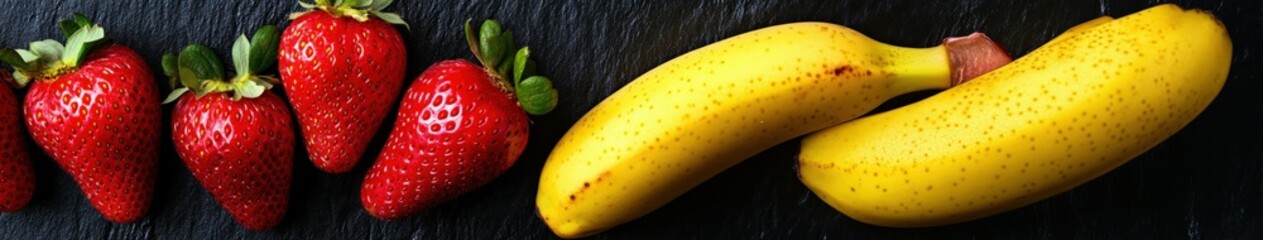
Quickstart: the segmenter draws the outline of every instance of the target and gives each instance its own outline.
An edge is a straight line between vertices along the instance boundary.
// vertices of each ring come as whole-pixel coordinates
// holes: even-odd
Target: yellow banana
[[[1023,206],[1065,191],[1105,173],[1153,147],[1193,120],[1216,97],[1228,74],[1232,46],[1224,27],[1210,14],[1197,10],[1184,10],[1174,5],[1161,5],[1115,20],[1099,19],[1041,47],[1010,64],[961,85],[912,104],[830,128],[804,138],[799,159],[799,177],[821,199],[852,218],[870,224],[893,227],[919,227],[949,224],[980,218]]]
[[[869,111],[891,97],[919,90],[948,88],[954,79],[967,79],[1008,62],[1008,56],[984,36],[979,35],[931,48],[903,48],[880,43],[846,27],[827,23],[805,22],[766,27],[717,42],[675,58],[644,74],[601,102],[577,122],[563,137],[553,151],[542,171],[537,200],[538,213],[558,236],[569,238],[590,235],[647,214],[725,169],[757,153],[787,140],[852,119]]]

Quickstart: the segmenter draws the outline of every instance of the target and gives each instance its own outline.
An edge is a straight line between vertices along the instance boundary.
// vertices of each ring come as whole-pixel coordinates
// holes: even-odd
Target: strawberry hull
[[[269,91],[256,98],[244,98],[234,101],[226,93],[212,93],[199,98],[192,93],[187,93],[182,96],[175,108],[172,121],[173,129],[172,137],[178,154],[202,186],[245,228],[256,231],[269,229],[279,224],[285,215],[291,185],[295,139],[288,109],[282,99]]]
[[[447,201],[486,184],[507,170],[523,152],[529,133],[528,119],[511,94],[497,86],[483,68],[463,60],[437,62],[411,84],[402,101],[396,123],[384,148],[365,178],[361,194],[361,200],[369,214],[382,219],[397,219],[412,215]]]
[[[346,17],[336,17],[324,11],[313,11],[296,18],[281,37],[278,64],[283,86],[298,119],[302,136],[312,161],[322,171],[333,173],[347,172],[354,167],[398,98],[405,74],[406,54],[401,37],[392,25],[375,18],[362,22]]]
[[[64,74],[51,81],[40,80],[33,83],[25,99],[25,115],[26,123],[36,143],[73,177],[93,206],[108,220],[121,223],[134,222],[144,217],[148,210],[154,186],[159,151],[157,142],[160,137],[161,117],[160,101],[157,87],[143,59],[131,49],[121,45],[109,45],[90,54],[76,71]]]

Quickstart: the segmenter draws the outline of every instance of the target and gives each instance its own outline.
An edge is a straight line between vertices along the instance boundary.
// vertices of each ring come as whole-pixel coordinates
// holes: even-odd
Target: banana
[[[562,138],[551,154],[541,174],[537,205],[538,214],[558,236],[568,238],[588,236],[647,214],[718,173],[755,154],[787,140],[852,119],[871,110],[887,99],[908,92],[949,87],[956,81],[971,78],[1008,62],[1008,56],[986,37],[978,34],[962,39],[950,39],[943,45],[927,48],[903,48],[880,43],[844,26],[814,22],[801,22],[768,27],[729,38],[686,53],[647,72],[605,99],[579,120]]]
[[[1006,66],[921,101],[814,133],[803,139],[798,168],[801,181],[825,202],[858,221],[889,227],[923,227],[950,224],[981,218],[1014,209],[1068,190],[1105,173],[1152,148],[1190,122],[1211,103],[1225,83],[1231,59],[1232,44],[1222,24],[1206,11],[1184,9],[1167,3],[1115,20],[1104,18],[1089,22]]]

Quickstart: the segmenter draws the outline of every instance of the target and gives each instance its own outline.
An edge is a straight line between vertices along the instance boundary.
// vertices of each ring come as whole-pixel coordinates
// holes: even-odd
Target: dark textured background
[[[402,1],[391,7],[413,26],[404,33],[409,52],[409,80],[438,59],[471,58],[459,30],[465,18],[498,18],[514,32],[520,43],[531,45],[543,72],[554,80],[563,97],[557,111],[548,116],[535,118],[530,146],[514,168],[486,187],[415,217],[393,222],[379,221],[364,213],[358,199],[359,183],[387,134],[388,124],[354,172],[334,176],[317,171],[304,156],[297,159],[290,211],[284,222],[272,232],[244,231],[196,182],[166,142],[151,214],[139,223],[120,225],[105,221],[91,208],[69,176],[41,154],[36,160],[38,190],[31,204],[22,212],[0,215],[0,239],[155,238],[164,239],[313,238],[361,239],[396,238],[489,239],[554,237],[535,215],[533,201],[539,172],[553,144],[587,109],[643,72],[675,56],[726,37],[773,24],[807,20],[825,21],[847,25],[879,40],[893,44],[924,47],[937,44],[942,38],[982,30],[1019,57],[1069,27],[1103,14],[1121,16],[1156,4],[1148,1],[960,1],[934,4],[927,1],[574,1]],[[850,238],[865,239],[906,238],[951,239],[961,238],[1044,239],[1087,238],[1120,239],[1263,239],[1263,117],[1260,55],[1263,30],[1263,6],[1256,0],[1183,1],[1182,6],[1209,9],[1223,19],[1235,43],[1232,70],[1225,88],[1211,106],[1189,126],[1154,149],[1110,173],[1069,192],[1010,212],[964,224],[922,229],[894,229],[871,226],[851,220],[823,203],[797,181],[792,167],[798,141],[782,144],[726,171],[652,214],[602,234],[598,238],[635,239],[686,238]],[[54,23],[72,12],[83,12],[105,26],[108,35],[145,55],[157,76],[159,56],[196,41],[218,49],[224,57],[234,37],[264,24],[288,25],[287,14],[300,8],[290,0],[160,1],[125,0],[30,1],[4,0],[0,4],[0,47],[25,47],[28,41],[61,36]],[[922,93],[894,100],[887,108],[928,95]]]

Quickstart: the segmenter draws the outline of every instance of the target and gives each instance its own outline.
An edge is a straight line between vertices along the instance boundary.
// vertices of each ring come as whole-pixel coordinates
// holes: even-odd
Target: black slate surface
[[[461,239],[554,238],[546,226],[535,217],[533,201],[538,175],[550,149],[571,124],[599,101],[645,71],[681,53],[736,34],[773,24],[810,20],[845,24],[883,42],[908,46],[931,46],[946,37],[983,30],[1015,55],[1022,56],[1066,28],[1104,14],[1122,16],[1165,1],[994,1],[972,0],[938,3],[927,1],[458,1],[401,1],[391,8],[413,25],[404,33],[409,53],[409,81],[431,63],[443,59],[470,57],[458,28],[466,18],[498,18],[535,52],[541,70],[555,81],[563,99],[554,114],[534,119],[530,146],[517,165],[488,186],[412,218],[386,223],[364,213],[358,199],[359,183],[390,129],[383,128],[364,160],[352,172],[334,176],[317,171],[304,156],[295,160],[295,176],[290,210],[282,225],[269,232],[248,232],[236,224],[194,180],[166,142],[151,213],[139,223],[118,225],[105,221],[91,208],[69,176],[41,153],[36,159],[38,189],[32,203],[22,212],[0,215],[0,239],[237,239],[274,238],[297,239]],[[798,140],[782,144],[726,171],[652,214],[597,236],[612,239],[701,238],[714,239],[780,238],[797,239],[847,238],[866,239],[909,238],[920,239],[998,238],[1003,239],[1263,239],[1263,132],[1260,42],[1263,31],[1263,5],[1253,0],[1216,0],[1208,1],[1180,1],[1182,6],[1208,9],[1223,19],[1235,44],[1232,70],[1225,88],[1210,107],[1195,121],[1159,146],[1110,173],[1066,193],[1011,212],[963,224],[923,229],[896,229],[871,226],[851,220],[823,203],[797,181],[793,169]],[[234,37],[264,24],[288,25],[287,14],[300,8],[291,0],[160,1],[156,0],[99,1],[95,0],[54,1],[0,1],[0,47],[25,47],[28,41],[61,37],[54,23],[73,12],[82,12],[96,19],[116,41],[136,49],[148,60],[157,76],[160,55],[196,41],[218,49],[224,57]],[[887,109],[931,94],[919,93],[890,102]]]

